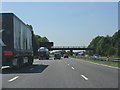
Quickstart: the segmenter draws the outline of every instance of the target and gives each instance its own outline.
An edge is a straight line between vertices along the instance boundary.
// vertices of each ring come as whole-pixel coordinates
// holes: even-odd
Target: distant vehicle
[[[48,49],[44,47],[40,47],[38,50],[39,57],[38,55],[39,60],[43,59],[41,60],[45,59],[49,59],[49,50]]]
[[[59,53],[55,53],[54,56],[54,60],[57,59],[61,59],[61,56],[63,56]]]
[[[82,52],[77,54],[79,55],[77,56],[84,56],[84,53]]]
[[[93,57],[95,58],[99,58],[101,56],[98,54],[94,54]]]
[[[89,55],[85,55],[85,57],[89,57]]]
[[[76,56],[74,53],[73,56]]]
[[[1,28],[0,26],[0,32],[2,35],[2,39],[0,41],[2,45],[1,44],[2,48],[2,66],[8,66],[16,68],[19,68],[23,66],[24,64],[31,65],[33,64],[33,30],[26,25],[23,21],[18,18],[15,14],[11,13],[0,13],[0,19],[2,26]]]
[[[69,55],[68,54],[64,54],[64,58],[69,58]]]

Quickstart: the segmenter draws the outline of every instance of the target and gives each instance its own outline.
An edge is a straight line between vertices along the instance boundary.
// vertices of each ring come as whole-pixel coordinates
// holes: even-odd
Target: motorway
[[[80,60],[69,58],[63,58],[60,60],[52,60],[54,59],[46,60],[41,60],[35,59],[33,66],[25,67],[24,67],[19,70],[11,70],[10,68],[6,68],[2,69],[2,88],[118,88],[118,69],[101,65],[99,65],[87,62]]]

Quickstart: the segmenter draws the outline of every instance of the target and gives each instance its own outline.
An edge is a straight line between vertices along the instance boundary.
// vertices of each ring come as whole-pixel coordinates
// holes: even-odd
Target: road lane
[[[116,74],[117,74],[117,69],[106,68],[102,66],[92,65],[94,64],[84,62],[69,58],[70,59],[66,59],[62,58],[61,60],[40,60],[36,59],[33,65],[34,66],[25,67],[21,69],[16,71],[12,71],[8,69],[8,71],[4,71],[2,77],[3,75],[2,79],[3,83],[2,82],[3,88],[117,88],[118,86],[118,78]],[[14,77],[15,77],[18,76],[20,77],[10,83],[7,81]]]
[[[99,88],[103,87],[104,88],[114,88],[118,87],[118,69],[104,66],[100,65],[94,64],[87,62],[75,59],[74,59],[68,58],[70,59],[65,59],[66,62],[69,63],[76,68],[77,72],[81,72],[89,77],[90,83],[92,83],[94,87],[98,87]]]
[[[59,88],[70,87],[68,88],[77,87],[83,87],[81,86],[83,84],[84,85],[84,83],[81,83],[81,85],[80,84],[80,80],[82,81],[82,78],[73,72],[71,68],[66,65],[63,61],[59,60],[52,61],[55,62],[48,66],[46,70],[45,68],[45,71],[41,73],[28,74],[26,76],[25,72],[24,74],[20,74],[20,76],[21,78],[16,81],[12,82],[12,84],[11,85],[6,83],[5,82],[4,87],[10,88],[8,87],[13,87],[13,86],[17,88],[23,87],[24,88],[47,88],[45,87],[50,88]],[[50,61],[45,61],[47,62],[43,62],[45,63],[49,64],[47,63]],[[41,64],[41,61],[40,62]]]

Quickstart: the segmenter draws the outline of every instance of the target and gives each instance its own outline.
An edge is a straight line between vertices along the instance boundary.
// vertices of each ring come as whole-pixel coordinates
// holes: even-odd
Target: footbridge
[[[94,50],[94,48],[90,48],[83,46],[53,46],[49,48],[50,51],[55,50],[70,50],[71,57],[73,54],[73,50]]]
[[[53,46],[48,49],[50,50],[94,50],[94,48],[89,48],[85,46]]]

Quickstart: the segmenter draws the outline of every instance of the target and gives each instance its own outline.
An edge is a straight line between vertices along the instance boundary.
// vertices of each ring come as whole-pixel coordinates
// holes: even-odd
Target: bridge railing
[[[87,46],[53,46],[50,48],[87,48]]]

